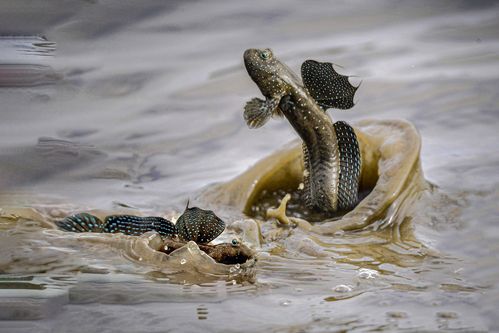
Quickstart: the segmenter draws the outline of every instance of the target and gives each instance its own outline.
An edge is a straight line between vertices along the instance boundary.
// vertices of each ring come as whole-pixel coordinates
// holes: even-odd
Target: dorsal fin
[[[206,210],[196,207],[191,207],[186,210],[177,220],[176,226],[179,237],[185,241],[192,241],[203,244],[207,243],[216,238],[225,230],[225,223],[210,210]]]
[[[334,69],[332,63],[325,62],[323,63],[312,60],[306,60],[302,65],[301,69],[302,79],[305,86],[309,93],[324,110],[329,108],[346,109],[351,109],[354,105],[353,98],[356,91],[360,85],[356,87],[350,84],[348,77],[337,73]]]

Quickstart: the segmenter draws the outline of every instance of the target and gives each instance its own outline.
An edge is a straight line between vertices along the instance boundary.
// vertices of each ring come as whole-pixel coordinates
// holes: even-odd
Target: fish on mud
[[[128,235],[139,236],[149,231],[155,231],[165,238],[173,238],[177,237],[184,242],[193,241],[199,244],[203,244],[208,243],[218,237],[225,230],[225,223],[210,210],[206,210],[196,207],[188,207],[188,204],[186,208],[175,224],[168,220],[161,217],[150,216],[146,217],[142,217],[130,215],[115,215],[107,216],[103,221],[93,215],[86,213],[81,213],[69,216],[60,221],[55,222],[58,227],[66,231],[75,232],[91,232],[114,233],[122,233]]]
[[[244,52],[244,62],[248,73],[259,88],[265,99],[254,98],[245,104],[244,119],[250,128],[262,127],[273,116],[285,116],[303,141],[304,168],[304,187],[305,201],[308,207],[320,212],[331,214],[339,210],[347,210],[353,208],[358,202],[361,162],[360,152],[357,137],[352,127],[344,121],[333,122],[326,112],[327,108],[349,109],[354,106],[353,98],[357,88],[349,83],[348,77],[337,73],[331,63],[323,63],[312,60],[305,61],[301,68],[302,79],[275,57],[270,49],[249,49]]]
[[[215,260],[216,262],[229,265],[242,264],[248,260],[255,257],[254,251],[234,238],[230,243],[223,243],[214,245],[210,244],[198,244],[199,248]],[[159,251],[169,254],[180,247],[185,246],[186,242],[179,241],[172,239],[165,239],[163,246]]]

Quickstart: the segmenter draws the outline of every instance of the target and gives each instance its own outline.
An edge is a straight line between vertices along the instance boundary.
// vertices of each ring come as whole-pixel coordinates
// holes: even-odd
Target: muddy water
[[[136,331],[269,331],[286,332],[315,331],[497,331],[498,281],[498,161],[499,102],[497,94],[499,60],[498,7],[492,2],[367,2],[342,3],[316,2],[306,7],[300,2],[177,2],[159,3],[87,2],[29,2],[29,6],[17,1],[0,4],[0,32],[6,36],[42,36],[46,37],[0,38],[0,182],[1,188],[0,329],[7,332]],[[244,48],[269,46],[295,71],[306,58],[334,62],[363,80],[354,110],[331,112],[334,120],[346,120],[373,137],[389,119],[404,119],[414,125],[422,141],[416,172],[410,172],[391,203],[375,214],[355,215],[351,222],[367,215],[368,228],[354,232],[334,227],[339,223],[281,228],[275,220],[263,221],[245,203],[259,201],[250,196],[252,182],[244,181],[227,201],[217,190],[246,177],[255,163],[267,156],[292,156],[295,134],[284,120],[276,120],[257,130],[247,130],[241,115],[245,100],[260,94],[245,72],[241,59]],[[174,219],[180,214],[187,200],[211,207],[231,225],[220,241],[238,237],[259,251],[257,264],[249,267],[217,267],[193,248],[173,258],[158,256],[154,234],[138,238],[115,235],[74,235],[57,231],[50,222],[73,212],[156,214]],[[400,131],[384,130],[381,134],[400,151]],[[290,215],[301,216],[290,200]],[[397,177],[386,177],[386,184],[396,184]],[[266,172],[277,169],[269,163]]]

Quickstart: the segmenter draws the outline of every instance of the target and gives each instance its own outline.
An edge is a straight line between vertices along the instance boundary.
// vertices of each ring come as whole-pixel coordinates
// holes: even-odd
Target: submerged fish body
[[[56,221],[55,223],[60,229],[71,232],[104,232],[105,224],[97,217],[93,215],[86,213],[81,213],[66,217],[61,221]]]
[[[242,264],[251,258],[255,258],[255,253],[247,246],[235,239],[234,239],[229,243],[222,243],[214,245],[208,244],[198,244],[199,248],[215,260],[216,262],[229,265]],[[186,242],[184,241],[178,241],[170,239],[166,239],[163,245],[159,250],[160,251],[169,254],[180,247],[185,246]]]
[[[137,236],[144,234],[146,232],[154,230],[164,237],[173,237],[178,233],[175,225],[171,222],[163,218],[151,216],[145,217],[141,217],[129,215],[113,215],[105,218],[105,223],[104,232],[109,233],[120,233]]]
[[[244,117],[250,129],[260,127],[274,115],[284,115],[303,141],[303,150],[305,167],[304,176],[304,190],[306,203],[310,207],[323,212],[333,212],[352,208],[357,203],[361,164],[360,152],[354,129],[345,122],[333,123],[324,110],[332,107],[342,109],[347,109],[353,107],[353,97],[357,88],[348,83],[348,77],[336,73],[332,64],[308,60],[302,64],[302,82],[290,69],[273,55],[270,49],[247,49],[244,54],[244,60],[247,71],[265,97],[265,100],[254,98],[245,105]]]
[[[208,243],[219,236],[225,230],[225,223],[210,210],[205,210],[195,207],[187,208],[179,218],[176,225],[164,218],[154,216],[142,217],[130,215],[112,215],[105,218],[104,222],[95,216],[87,213],[82,213],[69,216],[62,220],[55,223],[62,230],[73,232],[92,232],[115,233],[122,233],[127,235],[138,236],[150,231],[155,231],[165,238],[173,238],[178,237],[185,241],[194,241],[200,244]]]

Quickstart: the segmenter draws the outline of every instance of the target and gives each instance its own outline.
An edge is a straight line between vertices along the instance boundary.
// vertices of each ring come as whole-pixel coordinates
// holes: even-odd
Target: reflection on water
[[[0,87],[32,87],[50,84],[54,84],[59,78],[53,69],[49,64],[49,57],[54,55],[56,48],[55,43],[47,40],[41,37],[23,36],[18,36],[4,37],[0,36],[0,51],[1,55],[0,72]]]
[[[301,2],[171,2],[159,4],[71,1],[66,4],[33,2],[28,7],[17,1],[0,4],[0,130],[0,245],[0,330],[9,332],[138,331],[264,331],[287,332],[312,331],[445,331],[468,332],[499,330],[495,316],[499,299],[497,275],[498,157],[497,143],[498,115],[497,84],[499,7],[493,2],[380,2],[321,2],[305,5]],[[296,136],[286,121],[276,120],[256,132],[246,128],[241,111],[246,100],[259,94],[242,66],[242,52],[249,47],[271,47],[295,70],[308,58],[338,63],[364,80],[352,111],[333,111],[331,116],[363,126],[363,119],[405,119],[415,125],[422,138],[420,167],[430,184],[398,194],[365,231],[351,232],[334,226],[280,227],[274,219],[262,221],[263,214],[242,214],[243,207],[207,199],[206,191],[219,188],[211,183],[234,179],[260,159],[282,148]],[[76,235],[55,230],[52,222],[74,212],[145,214],[176,218],[188,198],[212,209],[230,224],[220,242],[237,237],[258,250],[258,263],[248,271],[218,271],[212,266],[188,261],[187,253],[167,263],[153,251],[154,238],[134,238],[118,235]],[[384,134],[396,148],[396,130]],[[273,206],[283,197],[269,199]],[[423,175],[415,172],[411,181]]]

